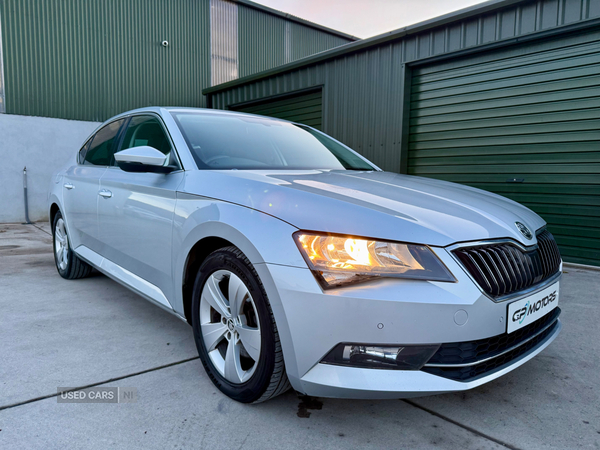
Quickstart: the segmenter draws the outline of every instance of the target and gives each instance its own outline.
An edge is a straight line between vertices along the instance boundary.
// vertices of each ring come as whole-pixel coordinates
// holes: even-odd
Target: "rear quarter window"
[[[81,148],[78,153],[77,158],[77,162],[80,164],[84,164],[86,154],[90,144],[92,140],[92,138],[91,138],[86,141],[86,142]]]

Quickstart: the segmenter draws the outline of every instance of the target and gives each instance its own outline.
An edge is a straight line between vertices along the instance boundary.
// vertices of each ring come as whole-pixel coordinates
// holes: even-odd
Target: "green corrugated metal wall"
[[[238,4],[238,38],[239,78],[280,65],[284,63],[285,39],[285,20],[276,16],[264,14],[257,10]],[[268,27],[273,35],[268,35],[260,31]]]
[[[6,103],[6,113],[101,121],[117,113],[140,106],[159,105],[204,106],[204,98],[200,90],[210,84],[210,43],[208,2],[193,0],[96,0],[92,1],[74,0],[49,1],[45,0],[0,0],[3,36]],[[166,39],[170,45],[165,48],[160,45]]]
[[[283,99],[275,99],[271,101],[261,102],[260,104],[239,106],[232,105],[230,109],[243,112],[274,117],[305,124],[320,130],[322,129],[322,92],[316,92],[295,96]]]
[[[437,26],[339,56],[305,64],[287,71],[274,71],[260,78],[223,88],[211,94],[213,108],[228,109],[231,105],[288,93],[317,86],[323,86],[323,130],[360,153],[385,170],[403,171],[401,149],[404,99],[403,66],[421,60],[454,52],[468,51],[487,44],[500,45],[515,38],[524,39],[579,22],[591,22],[600,17],[600,0],[561,0],[559,8],[557,0],[520,1],[482,14],[450,21],[444,20]]]
[[[6,113],[72,119],[102,121],[117,113],[138,107],[157,105],[206,106],[201,90],[211,84],[211,66],[210,0],[0,0],[0,12],[4,57]],[[246,5],[224,2],[236,16],[237,28],[229,38],[239,38],[239,73],[243,76],[346,43],[349,39],[306,26]],[[163,39],[169,42],[168,48],[161,45]],[[240,15],[237,22],[237,7]]]
[[[565,261],[600,265],[600,30],[464,59],[414,69],[412,79],[409,156],[409,173],[466,184],[501,194],[526,205],[544,217],[558,242]],[[507,181],[521,178],[523,183]]]
[[[262,71],[335,47],[348,43],[349,39],[313,29],[307,26],[265,13],[242,4],[238,4],[239,70],[239,78]],[[268,28],[269,34],[265,32]]]
[[[315,30],[309,27],[296,22],[289,21],[287,24],[289,28],[289,40],[287,54],[284,62],[290,62],[336,47],[352,42],[351,40],[338,36]]]

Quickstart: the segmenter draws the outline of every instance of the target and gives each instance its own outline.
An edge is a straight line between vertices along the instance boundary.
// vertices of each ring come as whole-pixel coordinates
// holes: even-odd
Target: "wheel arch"
[[[206,258],[213,252],[219,249],[236,245],[226,239],[216,236],[208,236],[201,239],[193,245],[188,254],[185,261],[182,284],[182,288],[183,308],[184,316],[188,323],[192,326],[192,316],[191,312],[192,304],[192,293],[197,272]]]
[[[49,211],[49,217],[50,225],[52,226],[54,222],[54,219],[56,215],[60,210],[60,208],[57,203],[56,201],[53,201],[50,206]]]
[[[264,262],[263,256],[254,244],[251,237],[244,234],[233,225],[222,222],[211,221],[196,225],[186,237],[181,248],[184,249],[185,259],[181,258],[179,264],[181,268],[180,289],[182,304],[182,309],[187,322],[191,324],[191,313],[192,293],[196,275],[204,260],[214,251],[224,247],[233,246],[239,249],[249,259],[252,264],[259,264]]]
[[[173,269],[175,285],[173,308],[191,322],[190,312],[191,296],[196,274],[202,263],[209,254],[220,248],[234,246],[240,250],[254,266],[268,262],[289,265],[305,264],[293,240],[292,235],[296,228],[271,216],[237,205],[211,201],[205,203],[194,198],[181,203],[181,212],[191,211],[188,215],[180,214],[175,226],[173,246],[175,265]]]
[[[180,203],[175,223],[173,239],[173,258],[175,262],[173,269],[174,288],[172,305],[175,311],[190,324],[192,319],[191,307],[193,286],[199,268],[208,255],[219,248],[234,246],[244,254],[255,268],[264,287],[271,305],[279,333],[288,375],[297,373],[294,347],[292,343],[286,316],[279,293],[267,265],[271,264],[306,268],[306,264],[291,235],[298,229],[292,225],[270,215],[237,205],[211,200],[206,201],[196,198],[185,198]]]

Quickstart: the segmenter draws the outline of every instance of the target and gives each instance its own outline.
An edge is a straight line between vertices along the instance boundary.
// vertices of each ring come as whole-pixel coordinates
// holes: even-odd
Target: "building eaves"
[[[231,0],[236,3],[282,18],[324,32],[343,38],[355,41],[360,40],[360,38],[340,31],[317,24],[293,15],[259,4],[249,0]]]
[[[211,94],[253,81],[294,70],[306,66],[343,56],[392,41],[433,28],[479,15],[518,3],[523,2],[527,0],[489,0],[489,1],[466,8],[441,16],[366,39],[346,44],[279,66],[254,74],[225,83],[207,88],[202,91],[204,95]],[[237,0],[235,1],[252,3],[247,0]]]

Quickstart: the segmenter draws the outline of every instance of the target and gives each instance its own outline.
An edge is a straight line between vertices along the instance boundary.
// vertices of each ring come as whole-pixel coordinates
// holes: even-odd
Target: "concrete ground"
[[[78,281],[62,280],[54,267],[48,223],[32,225],[0,225],[0,449],[105,448],[243,448],[247,449],[284,448],[330,449],[334,448],[555,449],[600,448],[600,309],[597,298],[600,287],[600,272],[566,267],[561,287],[563,332],[542,354],[504,377],[467,393],[442,395],[409,400],[365,401],[300,398],[292,391],[261,405],[243,405],[228,399],[213,386],[199,362],[189,326],[100,274]],[[71,404],[57,403],[57,387],[81,387],[92,385],[137,388],[137,403]]]

